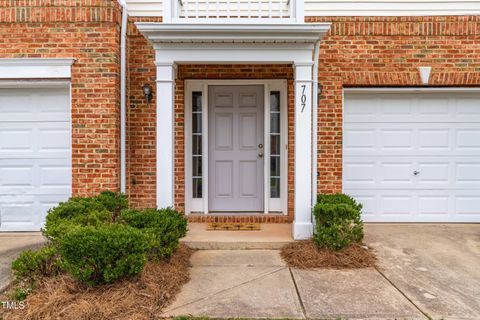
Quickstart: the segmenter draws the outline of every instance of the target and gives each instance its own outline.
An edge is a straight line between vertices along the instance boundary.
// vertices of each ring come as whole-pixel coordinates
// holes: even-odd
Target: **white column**
[[[162,4],[163,4],[163,13],[162,22],[165,23],[169,23],[172,21],[174,8],[175,8],[175,2],[179,0],[164,0]]]
[[[170,62],[166,63],[157,63],[156,98],[157,107],[156,108],[156,134],[157,180],[156,184],[157,188],[157,207],[161,208],[174,205],[174,89],[175,71],[174,64]]]
[[[294,239],[306,239],[311,238],[313,232],[311,200],[311,175],[312,161],[311,157],[312,129],[312,70],[313,62],[309,62],[295,63],[295,161],[294,198],[294,216],[293,233]]]

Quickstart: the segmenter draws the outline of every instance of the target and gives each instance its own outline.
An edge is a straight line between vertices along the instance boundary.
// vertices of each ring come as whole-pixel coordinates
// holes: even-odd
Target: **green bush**
[[[128,202],[126,198],[123,194],[119,194],[109,191],[105,191],[94,197],[73,197],[68,200],[49,210],[46,219],[45,226],[43,232],[46,237],[53,241],[57,241],[71,229],[77,226],[95,226],[100,224],[113,222],[119,214],[121,210],[128,207]]]
[[[32,280],[39,276],[49,276],[58,274],[61,270],[61,260],[56,248],[52,246],[47,246],[37,250],[27,250],[21,253],[19,257],[12,262],[12,267],[13,273],[16,279],[21,281],[24,280]]]
[[[73,229],[64,236],[60,245],[60,252],[64,260],[64,268],[75,277],[88,285],[94,285],[111,283],[119,279],[138,275],[142,271],[146,261],[146,256],[149,246],[149,238],[143,231],[125,225],[117,224],[107,224],[93,227],[89,226],[85,227],[80,227]]]
[[[123,209],[127,209],[129,205],[128,201],[125,195],[121,193],[117,193],[110,191],[104,191],[94,198],[102,204],[107,210],[113,214],[114,218],[118,216]]]
[[[317,203],[320,204],[346,204],[350,205],[356,209],[356,210],[361,211],[362,209],[362,204],[359,203],[354,199],[350,196],[342,193],[338,193],[334,194],[318,194],[317,197]]]
[[[179,239],[185,236],[187,231],[187,221],[185,217],[172,208],[168,208],[164,209],[149,209],[141,210],[131,209],[122,211],[120,218],[120,220],[132,227],[142,230],[150,236],[150,253],[151,257],[162,259],[170,256],[178,246],[179,242]]]
[[[334,250],[339,250],[349,245],[354,242],[360,241],[363,237],[363,224],[361,218],[361,208],[363,207],[352,198],[346,195],[337,194],[335,195],[323,195],[319,196],[319,200],[314,208],[314,214],[316,221],[316,227],[314,236],[314,240],[317,245],[321,247],[325,247]]]

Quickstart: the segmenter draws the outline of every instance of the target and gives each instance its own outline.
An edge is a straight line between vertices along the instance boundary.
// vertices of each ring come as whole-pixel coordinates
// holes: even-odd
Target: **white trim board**
[[[74,59],[41,58],[7,58],[5,59],[0,59],[0,79],[66,79],[71,78],[71,67],[74,62]]]
[[[185,214],[197,214],[201,213],[205,214],[209,214],[208,197],[208,110],[208,87],[214,85],[263,85],[265,94],[264,99],[264,118],[265,122],[264,133],[264,148],[265,152],[264,169],[264,214],[288,214],[288,102],[288,90],[287,81],[283,79],[279,79],[265,80],[261,79],[233,80],[227,80],[185,80],[185,129],[184,133],[185,139]],[[281,144],[282,148],[281,161],[281,198],[276,199],[270,198],[270,185],[269,174],[270,153],[269,136],[270,98],[269,91],[281,91]],[[203,175],[202,192],[203,198],[192,198],[192,174],[191,176],[192,156],[191,138],[192,132],[191,124],[192,104],[191,95],[193,91],[197,91],[202,92],[202,149],[204,152],[202,155],[202,169]]]
[[[480,1],[476,0],[380,0],[305,0],[304,6],[305,10],[305,16],[445,16],[466,15],[471,16],[480,14]]]
[[[363,93],[367,94],[374,93],[404,93],[439,92],[480,92],[480,87],[368,87],[350,88],[346,87],[342,90],[346,93]]]

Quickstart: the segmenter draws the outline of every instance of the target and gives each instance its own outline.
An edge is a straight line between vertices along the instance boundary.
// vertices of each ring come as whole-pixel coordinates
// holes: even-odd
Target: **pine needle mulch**
[[[158,319],[162,309],[172,301],[180,290],[183,284],[189,280],[190,258],[193,250],[182,244],[168,261],[156,262],[148,262],[142,274],[138,277],[106,286],[94,287],[86,287],[68,275],[64,275],[43,279],[37,288],[25,301],[27,307],[23,310],[11,310],[5,313],[5,320],[12,319],[59,319],[80,320],[148,319]]]
[[[289,267],[293,267],[303,269],[324,268],[329,269],[352,269],[374,267],[377,260],[373,250],[364,246],[364,245],[355,243],[341,250],[335,251],[324,248],[318,248],[312,240],[306,241],[296,241],[284,246],[281,251],[281,255]]]

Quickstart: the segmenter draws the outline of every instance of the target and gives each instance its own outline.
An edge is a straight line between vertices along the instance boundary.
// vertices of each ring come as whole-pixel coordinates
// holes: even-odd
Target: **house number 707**
[[[302,88],[301,103],[302,107],[301,112],[303,113],[306,106],[306,100],[307,98],[305,93],[306,87],[306,85],[303,85],[301,86]]]

